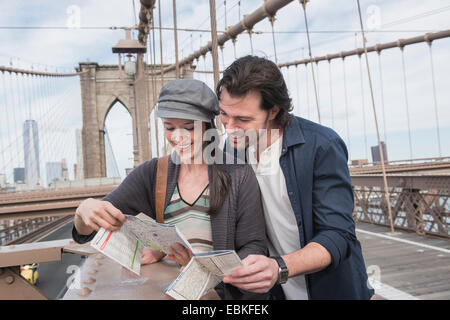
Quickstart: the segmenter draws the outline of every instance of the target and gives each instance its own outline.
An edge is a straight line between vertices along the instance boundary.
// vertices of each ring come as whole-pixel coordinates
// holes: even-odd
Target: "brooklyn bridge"
[[[100,199],[115,189],[132,169],[145,161],[171,153],[154,110],[160,89],[166,83],[177,78],[192,78],[202,80],[214,89],[226,67],[237,58],[250,54],[270,58],[281,69],[293,102],[293,114],[333,128],[347,144],[355,204],[353,214],[358,238],[361,242],[370,283],[377,293],[373,299],[450,299],[450,98],[448,89],[450,41],[449,6],[442,3],[426,4],[420,1],[348,1],[338,9],[333,1],[319,0],[214,0],[190,1],[130,0],[119,3],[100,1],[85,7],[63,1],[48,8],[60,13],[59,17],[44,14],[46,4],[39,7],[26,1],[1,4],[0,34],[4,43],[0,52],[0,299],[169,299],[159,289],[176,276],[170,266],[162,264],[149,267],[143,281],[126,275],[110,259],[102,259],[90,246],[75,244],[71,239],[74,211],[85,198]],[[20,275],[20,266],[38,263],[38,281],[32,285]],[[161,269],[168,277],[162,282],[150,275]],[[121,289],[112,296],[112,287],[118,284]],[[25,19],[11,19],[20,13]],[[70,285],[78,278],[78,285]]]

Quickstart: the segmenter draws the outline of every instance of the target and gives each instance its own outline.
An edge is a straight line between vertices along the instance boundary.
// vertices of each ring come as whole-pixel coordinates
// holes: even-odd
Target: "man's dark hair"
[[[264,110],[269,110],[276,105],[281,109],[275,119],[278,125],[285,128],[293,116],[290,112],[293,110],[291,99],[281,71],[275,63],[267,59],[255,56],[247,55],[236,60],[224,71],[222,79],[219,82],[216,89],[216,93],[219,98],[224,87],[230,95],[239,97],[244,96],[251,90],[257,91],[261,94],[262,100],[260,107]]]

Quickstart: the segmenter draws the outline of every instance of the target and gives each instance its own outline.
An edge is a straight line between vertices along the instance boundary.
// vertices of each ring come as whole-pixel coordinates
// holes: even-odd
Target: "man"
[[[346,146],[342,140],[333,130],[291,114],[292,109],[291,100],[281,72],[273,62],[259,57],[247,56],[237,60],[226,69],[216,89],[220,102],[220,117],[228,135],[226,150],[233,148],[235,152],[245,148],[245,159],[256,159],[252,166],[256,173],[261,190],[271,257],[252,255],[243,260],[244,266],[236,270],[229,276],[225,277],[224,281],[242,289],[258,293],[271,291],[276,298],[297,299],[370,299],[374,291],[367,286],[367,275],[360,244],[356,237],[353,217],[353,193],[347,163],[348,158]],[[248,139],[250,130],[256,132],[256,139]]]

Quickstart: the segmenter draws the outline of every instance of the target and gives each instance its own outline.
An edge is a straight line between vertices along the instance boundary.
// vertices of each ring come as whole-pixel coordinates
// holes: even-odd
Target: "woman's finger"
[[[96,231],[97,231],[101,228],[100,227],[94,220],[90,219],[87,224],[87,226],[95,230]]]
[[[122,223],[111,215],[104,209],[100,209],[96,211],[96,216],[101,219],[103,220],[112,226],[120,228],[122,224]]]
[[[110,202],[106,201],[104,201],[104,208],[106,212],[118,222],[118,223],[115,224],[122,225],[124,222],[125,224],[126,219],[125,215],[118,209],[111,204]]]
[[[91,218],[92,221],[99,226],[109,231],[117,231],[121,228],[120,227],[114,226],[109,223],[97,215],[93,215]],[[98,232],[98,229],[97,230]]]
[[[176,250],[177,250],[181,258],[185,260],[189,257],[189,253],[185,247],[179,243],[175,243]]]

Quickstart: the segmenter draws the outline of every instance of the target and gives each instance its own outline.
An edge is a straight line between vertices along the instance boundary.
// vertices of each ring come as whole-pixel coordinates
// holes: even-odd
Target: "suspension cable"
[[[316,63],[315,61],[317,69],[316,67],[317,74],[316,72],[317,77],[316,81],[317,91],[317,102],[320,106],[320,86],[319,69],[319,65],[317,60]],[[319,120],[319,124],[320,122],[320,115],[318,113]]]
[[[298,75],[298,67],[296,64],[295,69],[295,86],[297,97],[297,103],[296,103],[298,111],[298,115],[300,116],[300,95]]]
[[[291,83],[290,85],[289,71],[289,67],[285,67],[287,68],[284,70],[286,70],[285,83],[288,90],[289,91],[290,91]]]
[[[368,153],[367,132],[366,124],[365,105],[364,87],[363,80],[363,70],[362,66],[361,55],[358,55],[359,62],[360,80],[361,100],[362,115],[363,121],[364,140],[365,150],[365,158],[368,159]]]
[[[386,205],[388,210],[389,219],[390,219],[391,232],[394,233],[394,227],[392,214],[391,209],[391,203],[388,188],[385,165],[384,160],[384,155],[382,151],[380,136],[378,123],[374,96],[372,83],[369,64],[368,55],[366,44],[366,40],[362,18],[361,9],[359,0],[357,0],[358,10],[359,17],[362,35],[362,39],[364,48],[364,52],[366,63],[368,77],[371,95],[372,104],[375,124],[377,133],[378,146],[381,162],[383,177],[384,189],[384,193],[386,201]]]
[[[276,16],[272,15],[268,18],[271,24],[272,38],[274,54],[275,59],[275,63],[278,64],[277,54],[276,45],[275,36],[274,27],[275,17]],[[265,10],[265,5],[263,7]]]
[[[334,118],[333,96],[332,83],[331,63],[331,60],[328,60],[328,64],[329,68],[328,72],[329,78],[329,88],[330,102],[331,116],[332,124],[332,128],[335,129]]]
[[[436,90],[435,77],[434,69],[433,56],[432,45],[432,41],[427,41],[429,47],[430,65],[431,73],[432,87],[434,103],[434,107],[436,124],[436,129],[438,145],[438,149],[439,157],[442,157],[441,147],[440,130],[439,121],[438,110],[438,106]]]
[[[345,108],[346,120],[347,140],[349,159],[350,161],[351,159],[351,143],[349,125],[349,113],[348,106],[349,108],[348,102],[347,83],[346,77],[345,58],[346,57],[342,56],[343,80],[344,90]]]
[[[307,63],[305,66],[305,82],[306,96],[307,110],[308,120],[311,120],[310,109],[310,102],[309,91],[308,70]]]
[[[175,54],[175,63],[176,77],[177,79],[180,78],[180,70],[178,54],[178,45],[177,26],[177,17],[176,4],[176,0],[173,0],[173,14],[174,30],[174,34]]]
[[[387,137],[386,121],[385,114],[385,105],[383,79],[382,70],[381,55],[381,51],[377,51],[378,57],[379,78],[380,86],[381,104],[382,108],[383,126],[383,130],[384,140],[386,144],[386,149],[388,144]]]
[[[162,1],[158,0],[158,16],[159,24],[160,30],[159,28],[160,52],[160,66],[161,74],[160,72],[161,78],[161,87],[164,86],[164,75],[163,56],[163,47],[162,36],[162,32],[161,27],[162,29],[161,6],[161,2]],[[167,139],[163,138],[163,142],[164,150],[163,154],[166,155],[167,153],[167,147],[166,140]],[[191,35],[191,41],[192,39],[192,33]]]
[[[307,39],[309,55],[310,59],[312,59],[311,45],[309,31],[307,18],[306,9],[306,5],[309,0],[299,0],[302,6],[304,15],[305,24]],[[314,91],[316,102],[318,118],[319,123],[321,123],[320,107],[319,106],[318,95],[316,85],[313,62],[312,64],[311,62],[312,79],[313,81]]]
[[[155,70],[156,64],[156,51],[155,30],[153,27],[152,33],[152,37],[153,63],[153,68],[151,69]],[[153,94],[153,100],[152,104],[154,110],[157,103],[157,90],[156,75],[152,75],[152,82],[154,83]],[[160,156],[160,152],[159,139],[160,138],[157,117],[155,117],[155,133],[157,137],[157,153],[158,157]],[[156,74],[153,71],[152,74]]]
[[[214,88],[216,88],[218,84],[220,76],[219,73],[218,50],[217,24],[216,15],[216,11],[215,0],[209,0],[210,8],[210,14],[211,36],[211,53],[213,68]]]
[[[410,159],[413,159],[412,143],[411,132],[410,119],[409,104],[408,95],[407,82],[406,71],[404,53],[404,48],[402,45],[402,43],[400,39],[399,41],[397,41],[399,47],[401,51],[402,70],[403,80],[403,85],[405,102],[406,112],[407,121],[408,135],[409,145]]]
[[[148,86],[146,83],[147,100],[147,104],[155,111],[156,89],[155,77],[154,72],[152,72],[150,77],[151,81],[151,92],[152,90],[151,104],[149,103],[150,99],[149,90]],[[149,61],[148,65],[153,64],[153,70],[155,65],[155,54],[154,27],[152,33],[152,37],[150,36],[150,32],[147,36],[153,39],[148,39],[147,44],[149,48],[147,57]],[[157,124],[157,117],[154,117],[154,127],[156,146],[156,154],[158,158],[160,157],[159,146],[159,136]],[[149,130],[151,130],[151,121],[149,121]]]

